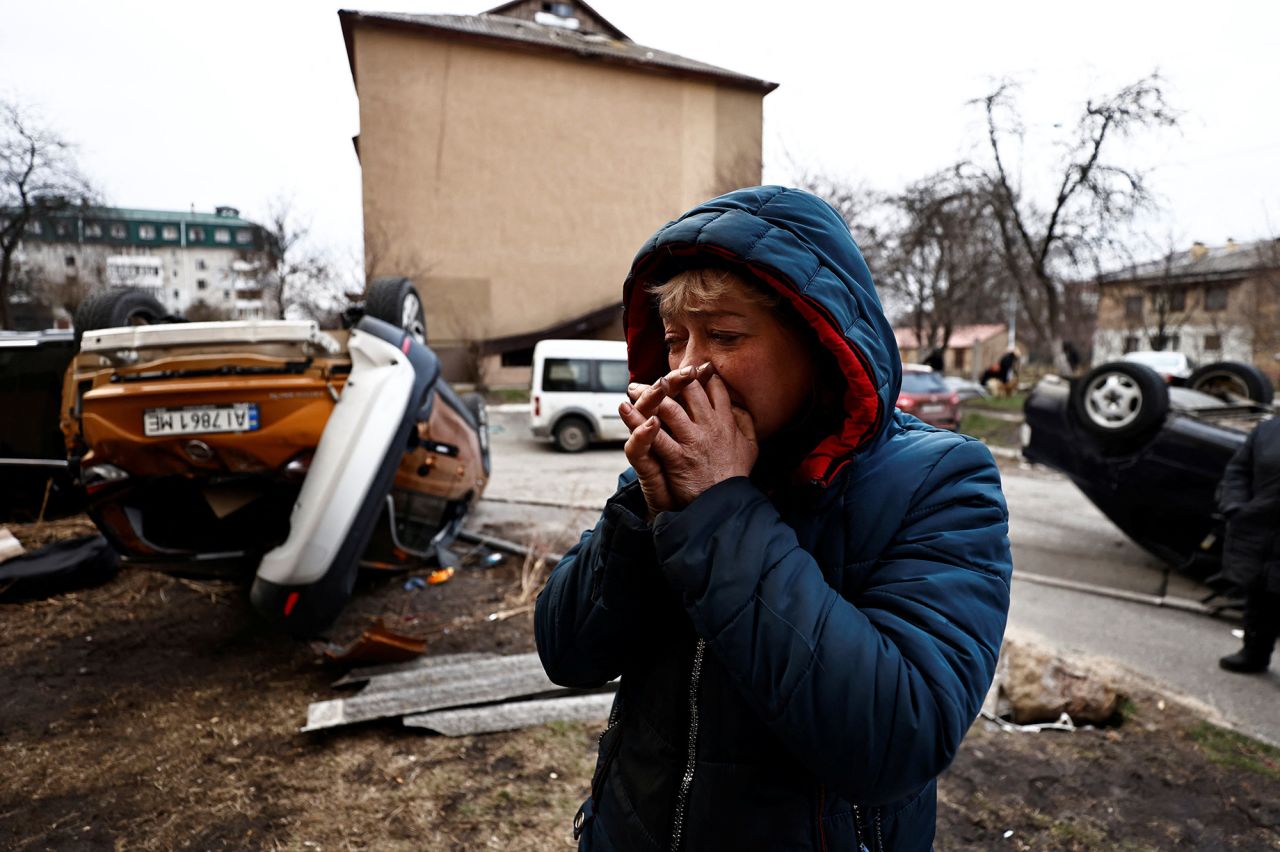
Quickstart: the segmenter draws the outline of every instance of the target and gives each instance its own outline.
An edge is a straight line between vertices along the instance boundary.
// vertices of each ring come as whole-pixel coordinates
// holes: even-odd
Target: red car
[[[913,415],[931,425],[957,431],[960,423],[960,397],[947,387],[940,374],[936,373],[928,366],[904,363],[901,388],[896,405],[902,411]]]

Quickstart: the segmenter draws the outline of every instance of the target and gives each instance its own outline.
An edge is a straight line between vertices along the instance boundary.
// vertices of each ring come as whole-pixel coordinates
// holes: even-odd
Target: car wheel
[[[84,334],[88,331],[137,325],[156,324],[172,320],[158,300],[148,293],[137,289],[119,288],[90,295],[75,311],[73,322],[77,349]]]
[[[1196,369],[1188,381],[1188,386],[1192,389],[1228,400],[1242,398],[1265,405],[1270,405],[1274,397],[1274,388],[1269,378],[1255,365],[1238,362],[1215,362]]]
[[[377,278],[370,284],[366,298],[365,311],[367,315],[399,327],[420,343],[426,344],[426,322],[421,298],[411,279],[401,277],[397,278]]]
[[[577,417],[570,417],[563,420],[555,427],[554,434],[555,445],[562,451],[571,453],[583,451],[588,445],[590,440],[590,430],[587,423]]]
[[[1163,421],[1169,409],[1168,389],[1161,377],[1148,367],[1136,363],[1110,362],[1095,368],[1073,384],[1070,399],[1071,410],[1080,424],[1091,433],[1104,438],[1132,438],[1145,434]]]

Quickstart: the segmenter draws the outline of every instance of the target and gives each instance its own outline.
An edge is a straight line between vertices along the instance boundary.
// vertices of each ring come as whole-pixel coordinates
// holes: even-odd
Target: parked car
[[[959,429],[960,417],[960,399],[958,394],[947,387],[941,376],[928,366],[904,363],[900,393],[897,402],[898,409],[915,416],[927,423],[942,428],[954,430]]]
[[[1162,376],[1166,381],[1183,380],[1189,379],[1195,368],[1193,361],[1183,353],[1168,351],[1137,350],[1124,354],[1121,360],[1128,362],[1141,364],[1148,367]]]
[[[1224,389],[1224,381],[1213,377],[1231,376],[1244,387],[1258,378],[1250,365],[1221,362],[1205,367],[1199,383],[1168,385],[1158,373],[1139,363],[1120,361],[1103,364],[1072,380],[1049,375],[1035,386],[1025,402],[1024,458],[1063,472],[1115,525],[1142,547],[1189,574],[1205,578],[1220,568],[1221,520],[1216,513],[1215,492],[1227,463],[1256,424],[1273,415],[1269,382],[1259,399],[1246,399]]]
[[[261,613],[297,635],[315,634],[333,621],[349,598],[359,566],[386,568],[440,559],[488,482],[489,460],[485,409],[480,396],[459,397],[440,376],[439,361],[424,341],[421,303],[407,279],[382,279],[373,283],[366,308],[350,330],[321,330],[314,322],[258,320],[103,327],[86,320],[76,332],[84,336],[64,387],[65,426],[71,463],[85,489],[90,517],[126,560],[184,573],[215,573],[252,578],[251,601]],[[107,292],[102,299],[138,302],[136,291]],[[89,306],[113,321],[105,303]]]
[[[984,399],[989,397],[989,393],[984,386],[976,381],[957,376],[943,376],[942,379],[948,390],[956,394],[962,403],[971,399]]]
[[[610,340],[549,339],[540,341],[534,347],[530,397],[532,434],[538,438],[551,439],[557,448],[565,452],[578,452],[587,448],[592,441],[626,441],[630,433],[618,414],[618,405],[625,400],[629,376],[625,341]]]

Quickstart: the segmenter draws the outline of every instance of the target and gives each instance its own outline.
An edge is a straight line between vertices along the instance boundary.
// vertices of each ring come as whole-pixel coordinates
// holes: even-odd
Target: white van
[[[566,340],[540,340],[534,347],[530,401],[532,433],[539,438],[551,438],[559,449],[566,452],[577,452],[586,448],[591,441],[626,441],[630,433],[618,414],[618,405],[625,400],[629,379],[625,341],[572,339]]]

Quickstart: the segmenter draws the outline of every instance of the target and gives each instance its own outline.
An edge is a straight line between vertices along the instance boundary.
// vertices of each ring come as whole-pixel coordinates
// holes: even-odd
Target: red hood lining
[[[823,439],[797,468],[797,480],[827,485],[860,446],[876,434],[880,423],[880,399],[866,366],[865,356],[835,327],[826,311],[817,303],[800,294],[785,278],[772,269],[745,262],[732,253],[716,247],[687,245],[662,249],[662,258],[652,252],[636,263],[626,284],[628,291],[624,304],[630,378],[632,382],[652,383],[668,371],[660,319],[655,304],[647,289],[648,283],[692,267],[688,262],[681,262],[670,269],[662,268],[663,276],[653,274],[673,260],[709,255],[712,265],[728,267],[765,283],[785,299],[816,333],[821,344],[834,356],[846,382],[844,398],[845,416],[839,431]]]

